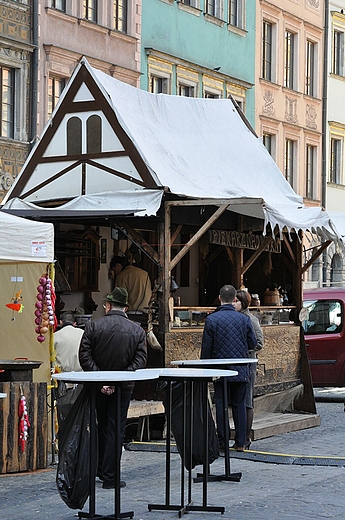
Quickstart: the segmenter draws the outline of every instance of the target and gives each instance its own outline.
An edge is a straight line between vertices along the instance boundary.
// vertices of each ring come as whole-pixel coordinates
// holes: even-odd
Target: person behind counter
[[[148,273],[142,269],[129,264],[125,258],[120,256],[114,256],[110,263],[110,270],[115,274],[115,286],[125,288],[128,293],[128,308],[127,315],[131,320],[140,322],[143,326],[147,324],[148,308],[152,293],[151,281]]]
[[[236,310],[250,317],[253,326],[257,341],[256,347],[252,350],[249,350],[249,358],[256,358],[256,352],[262,349],[263,345],[263,333],[258,318],[248,311],[251,303],[251,297],[247,290],[238,290],[236,294],[236,301],[233,303]],[[249,381],[246,388],[246,395],[245,399],[246,411],[246,435],[245,448],[249,449],[251,442],[251,432],[254,414],[254,401],[253,396],[257,365],[253,362],[249,367]],[[232,448],[236,448],[236,444],[234,444]]]
[[[224,285],[220,290],[219,298],[220,306],[206,318],[202,339],[201,358],[206,359],[248,358],[250,350],[254,350],[257,342],[250,318],[241,313],[236,312],[233,303],[237,291],[232,285]],[[248,379],[248,367],[244,365],[237,365],[232,368],[237,371],[238,375],[227,379],[227,383],[229,404],[231,403],[235,428],[235,442],[237,451],[245,450],[246,426],[246,415],[245,398]],[[217,428],[220,450],[224,452],[224,438],[225,428],[228,428],[230,439],[229,417],[224,417],[223,394],[223,381],[214,381]]]
[[[120,370],[133,371],[145,368],[147,359],[146,335],[142,327],[128,319],[125,312],[128,306],[128,294],[125,288],[117,287],[104,299],[105,316],[87,323],[85,329],[79,349],[79,361],[84,371],[107,370]],[[116,423],[115,410],[115,399],[114,386],[103,386],[96,396],[96,402],[99,442],[99,450],[98,477],[103,481],[103,489],[115,489],[115,473],[116,465],[114,460]],[[121,444],[123,443],[127,414],[133,389],[135,383],[124,383],[121,393]],[[121,487],[126,486],[125,482],[121,481]]]

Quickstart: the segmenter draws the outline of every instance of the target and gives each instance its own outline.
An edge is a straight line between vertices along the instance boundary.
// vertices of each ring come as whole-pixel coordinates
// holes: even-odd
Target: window
[[[244,0],[229,0],[229,23],[234,26],[242,28],[244,27]]]
[[[332,69],[332,73],[343,76],[344,72],[344,33],[339,31],[334,31],[333,38],[333,52]]]
[[[272,24],[268,22],[264,21],[263,24],[262,50],[262,77],[267,80],[272,81]]]
[[[220,19],[222,18],[222,0],[206,0],[206,14],[216,17]]]
[[[0,100],[1,122],[0,135],[1,137],[14,138],[14,69],[9,68],[0,66],[0,81],[1,85]]]
[[[150,92],[155,94],[162,93],[168,93],[168,79],[163,77],[153,76],[151,76],[150,83]]]
[[[205,98],[210,99],[218,99],[220,98],[220,94],[217,94],[213,92],[207,91],[205,89],[204,96]]]
[[[339,139],[331,138],[330,169],[330,182],[336,184],[341,184],[341,174],[340,176],[341,168],[341,157],[342,141]]]
[[[87,135],[87,153],[101,153],[102,131],[102,122],[101,118],[97,115],[93,115],[88,118],[86,123]]]
[[[343,322],[343,309],[340,301],[332,300],[311,300],[303,302],[303,307],[307,309],[308,313],[307,318],[302,323],[305,334],[309,335],[314,334],[325,333],[329,334],[339,332],[342,330]]]
[[[307,39],[306,48],[306,77],[305,94],[311,96],[315,96],[315,44]]]
[[[295,34],[289,31],[286,31],[285,36],[285,63],[284,86],[293,90],[294,86],[294,58],[295,48],[294,50],[295,44]]]
[[[114,0],[114,29],[115,29],[121,32],[126,33],[127,31],[127,0]]]
[[[285,151],[284,170],[285,178],[293,188],[294,172],[294,159],[295,145],[295,141],[287,139],[285,142]]]
[[[48,118],[50,118],[54,109],[63,90],[65,86],[65,79],[50,77],[48,81]]]
[[[266,133],[264,133],[262,139],[264,145],[272,157],[273,155],[273,150],[274,140],[274,136],[270,134]]]
[[[82,152],[82,122],[80,118],[76,117],[71,117],[67,123],[67,155],[80,155]]]
[[[52,7],[53,7],[62,11],[65,12],[66,8],[66,1],[64,0],[52,0]]]
[[[178,95],[186,97],[195,97],[195,88],[196,87],[183,84],[180,83],[178,86]]]
[[[97,0],[83,0],[83,16],[86,20],[94,22],[97,22]]]
[[[180,0],[182,4],[188,5],[194,7],[198,8],[198,1],[200,0]]]
[[[315,158],[315,147],[307,144],[306,149],[306,197],[310,199],[314,199],[314,176],[315,164],[314,166]]]

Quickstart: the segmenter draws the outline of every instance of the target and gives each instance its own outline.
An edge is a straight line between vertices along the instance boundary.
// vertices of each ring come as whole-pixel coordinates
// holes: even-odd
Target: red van
[[[345,288],[337,287],[324,287],[326,288],[304,290],[303,295],[303,299],[304,315],[301,315],[305,336],[306,348],[309,360],[313,385],[314,387],[327,386],[345,386],[345,339],[344,320]]]

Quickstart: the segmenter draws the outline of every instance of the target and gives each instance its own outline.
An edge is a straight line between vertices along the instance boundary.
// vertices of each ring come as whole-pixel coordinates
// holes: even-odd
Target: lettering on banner
[[[209,241],[211,244],[222,245],[228,247],[232,247],[244,249],[258,250],[263,242],[267,238],[262,235],[256,235],[252,233],[242,233],[237,231],[215,230],[209,230]],[[281,240],[278,238],[273,240],[265,247],[265,251],[273,253],[281,253]]]

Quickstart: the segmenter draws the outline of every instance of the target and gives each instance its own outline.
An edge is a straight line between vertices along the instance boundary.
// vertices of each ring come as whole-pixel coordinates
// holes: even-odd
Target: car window
[[[342,302],[335,300],[308,300],[303,302],[303,307],[307,309],[307,314],[306,318],[302,323],[302,325],[306,335],[311,334],[328,334],[340,332],[343,326],[343,311]]]

